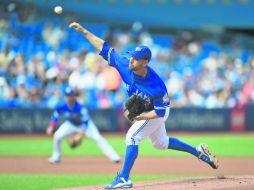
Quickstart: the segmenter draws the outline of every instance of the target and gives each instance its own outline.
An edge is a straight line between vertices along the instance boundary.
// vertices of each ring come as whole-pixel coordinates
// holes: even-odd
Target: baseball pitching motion
[[[148,65],[152,57],[151,51],[148,46],[141,45],[137,46],[136,49],[130,52],[131,58],[125,56],[116,52],[108,43],[93,34],[79,24],[79,23],[74,22],[69,25],[77,31],[82,33],[87,40],[100,52],[99,54],[107,61],[109,65],[115,67],[120,74],[126,86],[129,96],[136,95],[136,97],[132,100],[128,100],[135,102],[131,107],[128,102],[126,106],[130,113],[129,118],[134,121],[126,136],[126,151],[125,160],[121,171],[113,181],[105,186],[104,189],[129,188],[133,186],[133,185],[130,179],[130,173],[138,154],[139,143],[147,137],[149,138],[155,148],[163,150],[172,149],[189,153],[208,164],[214,169],[218,169],[218,161],[210,152],[207,145],[201,144],[196,148],[183,142],[176,138],[167,136],[165,125],[165,122],[168,117],[170,109],[170,102],[166,86],[161,79],[152,68]],[[141,99],[143,102],[152,103],[152,109],[144,110],[143,109],[141,114],[139,108],[144,106],[136,106],[136,99]]]
[[[56,131],[54,134],[54,148],[52,156],[48,159],[49,163],[57,163],[61,161],[61,141],[66,137],[68,137],[68,143],[71,148],[76,148],[81,142],[85,135],[90,138],[96,142],[98,146],[105,155],[112,161],[119,164],[120,158],[116,152],[108,142],[101,135],[92,120],[91,120],[85,107],[76,100],[76,96],[73,89],[71,87],[67,87],[65,90],[66,101],[58,105],[54,113],[46,132],[48,135],[52,135],[55,127],[57,124],[59,116],[63,116],[65,121]]]

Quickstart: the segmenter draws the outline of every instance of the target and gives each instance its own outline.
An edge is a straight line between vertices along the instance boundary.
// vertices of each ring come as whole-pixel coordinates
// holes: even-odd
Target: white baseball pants
[[[105,155],[112,161],[118,161],[120,160],[120,156],[116,153],[112,146],[108,143],[104,137],[102,137],[92,120],[89,120],[88,125],[86,129],[82,127],[78,127],[69,122],[70,121],[65,121],[57,130],[54,135],[54,144],[53,153],[52,157],[57,160],[60,160],[61,156],[61,141],[66,137],[72,134],[79,132],[84,132],[85,135],[89,138],[90,138],[96,142],[98,146]]]
[[[169,138],[167,134],[165,126],[165,122],[169,115],[170,109],[171,108],[167,108],[166,112],[164,117],[156,118],[157,119],[144,120],[136,121],[131,127],[128,131],[126,137],[126,145],[138,145],[141,141],[147,137],[149,137],[150,140],[155,148],[160,149],[167,149],[168,147],[169,142]]]

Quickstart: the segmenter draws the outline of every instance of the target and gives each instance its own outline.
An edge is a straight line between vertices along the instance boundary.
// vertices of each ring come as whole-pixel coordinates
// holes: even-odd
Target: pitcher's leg
[[[85,132],[86,136],[90,138],[96,142],[98,146],[105,155],[112,161],[116,163],[119,163],[120,159],[120,156],[118,154],[108,142],[99,132],[97,128],[93,122],[94,121],[89,121],[88,126]]]
[[[127,135],[126,136],[126,152],[123,166],[121,171],[113,181],[109,184],[105,186],[105,189],[112,189],[119,188],[132,187],[132,183],[130,179],[129,178],[130,173],[133,166],[138,155],[138,148],[139,142],[143,140],[146,137],[154,130],[156,129],[152,128],[149,128],[149,120],[143,120],[141,121],[136,121],[131,127],[128,131]]]
[[[154,147],[158,149],[170,149],[187,152],[193,154],[194,156],[198,156],[199,154],[195,147],[193,147],[183,142],[176,138],[172,137],[168,137],[166,131],[164,122],[158,130],[157,128],[156,132],[152,133],[149,137]]]
[[[187,152],[197,157],[199,156],[200,152],[194,147],[174,137],[169,137],[169,140],[168,149],[171,149],[181,151]]]
[[[149,136],[150,139],[155,148],[160,149],[171,149],[179,151],[183,151],[191,154],[197,157],[201,160],[209,164],[213,169],[217,169],[219,166],[217,158],[213,155],[210,152],[207,145],[203,144],[200,145],[196,148],[176,138],[167,136],[165,126],[164,126],[160,128],[154,133]]]
[[[172,137],[170,137],[169,140],[169,144],[168,148],[170,149],[174,149],[175,150],[187,152],[197,157],[201,160],[205,162],[210,165],[213,169],[218,169],[219,165],[217,158],[215,156],[211,154],[207,145],[203,143],[201,144],[196,148],[188,144],[183,142],[176,138]]]
[[[120,175],[126,179],[128,179],[130,174],[130,172],[138,155],[138,147],[139,143],[151,133],[156,129],[154,129],[149,127],[149,125],[151,121],[149,120],[144,120],[140,121],[136,121],[131,127],[128,131],[126,137],[126,151],[124,163],[122,170],[120,174]]]

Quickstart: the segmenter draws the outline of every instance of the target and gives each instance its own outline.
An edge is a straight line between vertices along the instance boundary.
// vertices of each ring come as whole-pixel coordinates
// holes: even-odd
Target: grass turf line
[[[29,174],[0,174],[0,189],[9,190],[44,190],[61,188],[74,187],[86,186],[93,185],[101,185],[103,188],[103,184],[110,183],[115,176],[111,175],[54,175],[49,175],[43,174],[39,175]],[[133,175],[132,178],[133,181],[158,180],[156,179],[172,179],[177,178],[190,177],[190,175],[182,176],[184,175]]]
[[[254,140],[254,134],[250,135],[238,134],[230,134],[226,135],[185,135],[174,135],[181,140],[194,146],[196,146],[203,142],[208,144],[211,151],[214,155],[221,156],[250,157],[254,156]],[[0,139],[0,156],[49,156],[52,151],[52,138],[43,138],[45,137],[21,139],[17,138],[13,138],[7,139],[4,138]],[[85,138],[81,146],[74,150],[70,149],[65,140],[62,144],[63,156],[87,156],[103,156],[103,154],[92,140]],[[182,152],[169,150],[170,151],[165,151],[155,149],[147,139],[140,143],[139,154],[141,156],[186,156],[187,154]],[[111,137],[107,136],[107,139],[121,156],[125,154],[125,141],[124,136],[115,136]]]

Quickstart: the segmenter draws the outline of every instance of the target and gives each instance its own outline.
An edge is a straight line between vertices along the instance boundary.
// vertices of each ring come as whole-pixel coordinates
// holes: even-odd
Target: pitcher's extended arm
[[[92,45],[99,51],[101,51],[104,43],[104,40],[103,40],[96,36],[92,33],[86,29],[78,23],[76,22],[72,22],[69,26],[69,27],[74,29],[79,32],[83,34]]]

